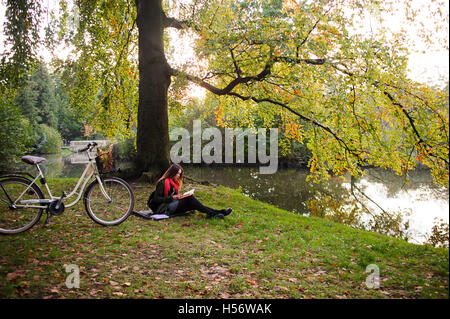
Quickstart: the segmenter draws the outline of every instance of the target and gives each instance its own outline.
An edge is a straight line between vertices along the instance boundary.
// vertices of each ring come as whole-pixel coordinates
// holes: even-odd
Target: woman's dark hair
[[[183,168],[178,164],[173,163],[166,171],[163,175],[156,183],[156,184],[160,183],[158,182],[167,178],[172,178],[176,176],[179,170],[181,170],[181,172],[180,177],[178,181],[181,188],[183,176]]]

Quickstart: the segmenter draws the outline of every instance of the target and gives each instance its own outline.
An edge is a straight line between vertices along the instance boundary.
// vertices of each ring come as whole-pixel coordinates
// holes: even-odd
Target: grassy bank
[[[196,196],[206,205],[218,208],[233,207],[234,212],[223,220],[207,220],[202,213],[159,221],[149,221],[133,216],[117,227],[105,227],[95,224],[87,215],[81,202],[60,216],[52,218],[48,225],[43,225],[46,216],[30,231],[17,235],[0,237],[0,298],[308,298],[448,298],[449,260],[448,250],[416,245],[378,234],[363,231],[320,219],[300,216],[251,199],[230,188],[205,186],[185,182],[184,189],[196,188]],[[369,289],[366,285],[366,267],[371,264],[377,265],[380,273],[381,285],[379,289]],[[149,190],[149,184],[133,183],[137,210],[144,209]],[[76,264],[80,270],[80,288],[66,288],[66,266]],[[68,189],[75,184],[75,180],[52,180],[49,185],[59,190]]]

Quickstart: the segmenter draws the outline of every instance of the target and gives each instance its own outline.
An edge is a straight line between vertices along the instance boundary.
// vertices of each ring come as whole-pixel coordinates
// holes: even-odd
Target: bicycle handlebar
[[[97,146],[98,144],[95,142],[91,142],[84,148],[77,151],[80,152],[84,152],[89,150]]]

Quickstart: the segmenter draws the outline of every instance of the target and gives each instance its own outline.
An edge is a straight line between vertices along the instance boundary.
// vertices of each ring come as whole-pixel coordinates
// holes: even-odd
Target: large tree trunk
[[[170,163],[169,148],[168,115],[167,96],[170,83],[170,72],[164,52],[163,33],[164,28],[163,21],[162,0],[136,0],[137,12],[137,24],[139,32],[139,99],[137,125],[137,168],[140,173],[147,172],[149,177],[153,179],[166,170]]]

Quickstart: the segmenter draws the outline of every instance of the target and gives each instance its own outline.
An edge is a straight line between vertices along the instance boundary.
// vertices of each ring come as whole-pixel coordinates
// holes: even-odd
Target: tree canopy
[[[287,136],[305,142],[313,155],[308,164],[313,177],[317,179],[339,176],[348,171],[358,177],[366,167],[382,167],[403,175],[420,163],[429,167],[437,183],[448,186],[449,155],[448,89],[433,88],[409,79],[407,74],[408,58],[411,48],[404,31],[390,34],[387,28],[371,33],[358,31],[358,23],[368,12],[379,18],[403,5],[406,20],[413,24],[420,9],[411,7],[407,1],[266,0],[238,1],[201,0],[191,1],[155,1],[148,6],[156,11],[164,29],[172,28],[193,38],[198,61],[182,66],[168,65],[171,55],[183,55],[183,45],[171,42],[166,31],[164,49],[159,49],[161,56],[155,63],[167,65],[176,94],[188,83],[199,85],[211,93],[203,103],[215,112],[217,123],[223,126],[238,125],[252,127],[256,116],[262,120],[265,127],[279,127]],[[92,124],[111,136],[127,136],[145,128],[137,125],[139,102],[139,72],[137,10],[140,0],[133,3],[128,0],[75,1],[76,24],[67,23],[71,13],[65,1],[61,1],[64,12],[59,24],[59,39],[70,39],[76,50],[75,58],[69,61],[65,77],[72,105],[89,118]],[[442,11],[440,1],[430,1],[425,4],[431,7],[433,28],[445,28],[448,23],[448,13]],[[424,43],[434,42],[429,29],[423,28],[419,34]]]
[[[363,8],[375,7],[380,11],[390,11],[391,6],[375,1],[347,1],[343,3],[336,1],[240,1],[229,3],[208,1],[202,5],[182,6],[175,28],[188,28],[197,34],[196,47],[199,58],[207,59],[209,69],[196,77],[183,70],[174,70],[174,74],[181,75],[221,97],[216,111],[218,121],[233,118],[244,124],[256,114],[263,117],[267,126],[281,118],[282,128],[295,137],[306,140],[313,156],[309,164],[312,173],[319,177],[329,177],[331,173],[338,176],[349,170],[356,177],[367,167],[373,166],[391,169],[400,174],[412,169],[418,161],[430,167],[437,182],[448,185],[448,91],[436,90],[408,79],[407,72],[408,49],[402,41],[402,34],[394,34],[391,39],[354,33],[354,14],[362,15]]]

